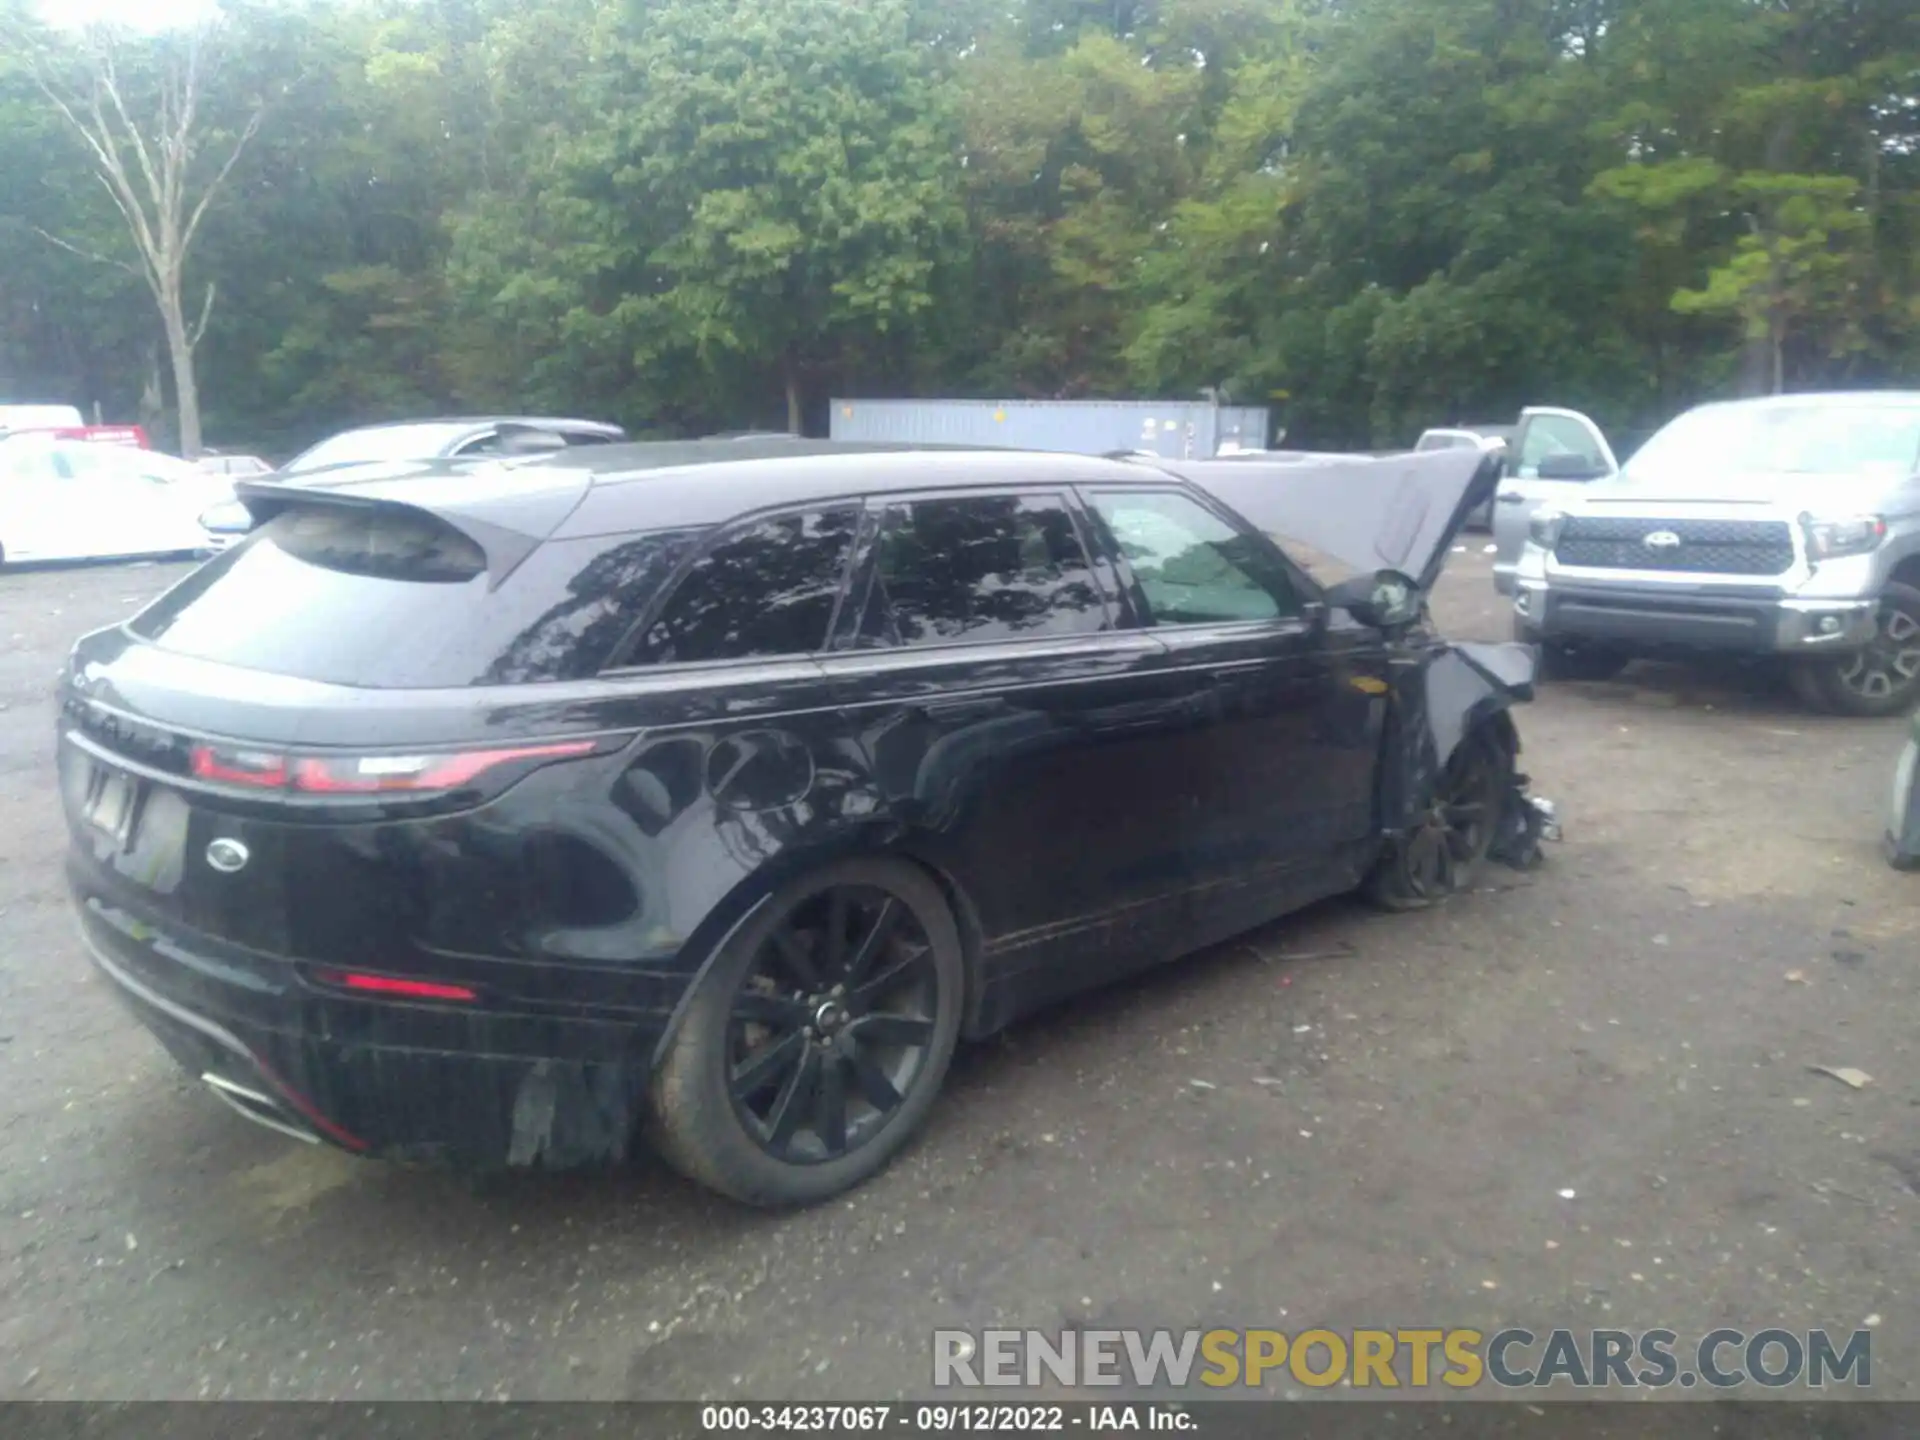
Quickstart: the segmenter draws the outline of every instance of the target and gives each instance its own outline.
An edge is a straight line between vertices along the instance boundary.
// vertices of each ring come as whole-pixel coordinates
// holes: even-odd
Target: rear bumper
[[[455,1006],[344,999],[303,984],[288,965],[285,984],[262,982],[257,956],[245,967],[225,961],[219,946],[171,934],[90,891],[82,877],[72,877],[80,930],[94,964],[134,1015],[211,1094],[256,1122],[298,1138],[373,1156],[443,1161],[478,1170],[520,1165],[556,1169],[623,1160],[633,1143],[654,1049],[667,1027],[666,1015],[637,1020],[469,1013]]]
[[[1640,587],[1545,586],[1523,583],[1514,587],[1516,615],[1520,630],[1534,642],[1561,639],[1593,640],[1653,652],[1670,649],[1756,654],[1806,655],[1845,652],[1863,647],[1874,637],[1878,605],[1872,600],[1805,600],[1773,594],[1743,594],[1729,590],[1687,590]]]

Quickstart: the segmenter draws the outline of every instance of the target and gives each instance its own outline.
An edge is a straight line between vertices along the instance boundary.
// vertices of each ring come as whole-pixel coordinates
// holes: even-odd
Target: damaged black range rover
[[[63,675],[59,746],[73,897],[90,952],[135,1013],[213,1093],[260,1123],[367,1154],[554,1166],[620,1157],[643,1135],[689,1175],[746,1202],[792,1204],[831,1195],[879,1169],[927,1115],[956,1044],[1068,993],[1221,940],[1321,897],[1363,886],[1389,905],[1418,905],[1449,890],[1491,850],[1525,864],[1537,835],[1508,706],[1530,694],[1531,650],[1444,644],[1427,627],[1423,601],[1455,531],[1496,480],[1473,452],[1366,461],[1213,462],[1176,467],[1007,452],[853,450],[786,442],[619,447],[521,465],[304,488],[243,487],[260,527],[122,625],[83,638]]]

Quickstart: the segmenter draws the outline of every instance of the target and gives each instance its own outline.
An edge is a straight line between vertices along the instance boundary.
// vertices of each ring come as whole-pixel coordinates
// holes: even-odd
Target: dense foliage
[[[1899,382],[1920,370],[1920,8],[1894,0],[734,0],[234,0],[219,17],[199,79],[197,165],[215,166],[257,113],[265,119],[215,199],[186,262],[187,309],[217,290],[195,360],[210,442],[283,449],[350,421],[436,411],[554,409],[666,432],[825,423],[829,395],[1190,396],[1212,386],[1237,403],[1273,403],[1295,443],[1392,444],[1435,422],[1507,419],[1523,402],[1577,404],[1630,432],[1712,392]],[[156,414],[173,388],[160,313],[133,263],[127,226],[44,87],[78,65],[85,37],[40,25],[28,0],[0,0],[0,397],[98,403],[111,419]],[[169,37],[130,31],[110,38],[130,109],[161,103]]]

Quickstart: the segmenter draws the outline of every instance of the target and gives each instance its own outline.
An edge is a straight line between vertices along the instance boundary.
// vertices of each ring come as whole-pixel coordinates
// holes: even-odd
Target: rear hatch
[[[396,826],[431,827],[547,762],[602,750],[616,741],[567,728],[568,676],[594,669],[593,651],[619,638],[577,586],[578,555],[543,543],[591,483],[585,472],[557,470],[538,481],[440,494],[408,486],[403,500],[377,490],[302,492],[283,487],[241,487],[264,523],[246,542],[203,566],[122,626],[88,635],[75,647],[61,684],[60,772],[78,899],[90,918],[150,943],[151,922],[276,955],[320,960],[388,935],[423,933],[436,889],[413,872],[434,864],[431,841],[393,844]],[[670,546],[634,562],[640,572],[671,566]],[[543,680],[539,707],[527,705],[527,680]]]

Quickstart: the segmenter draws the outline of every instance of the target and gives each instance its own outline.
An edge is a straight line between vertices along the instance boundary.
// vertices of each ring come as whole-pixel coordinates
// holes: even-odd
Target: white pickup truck
[[[1550,673],[1603,679],[1639,655],[1714,651],[1785,657],[1802,700],[1819,709],[1861,717],[1906,713],[1920,701],[1920,391],[1785,395],[1696,407],[1659,430],[1622,469],[1596,424],[1573,411],[1526,411],[1495,499],[1496,586],[1514,597],[1516,634],[1543,646]]]

